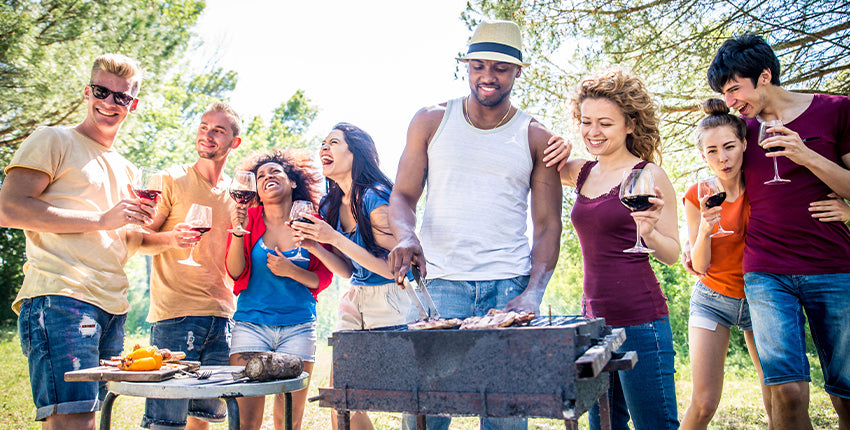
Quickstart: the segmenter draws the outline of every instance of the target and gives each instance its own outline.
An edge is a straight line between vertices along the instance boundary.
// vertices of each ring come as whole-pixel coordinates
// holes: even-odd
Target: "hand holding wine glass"
[[[161,193],[161,177],[156,174],[156,169],[145,167],[140,167],[133,179],[132,188],[134,194],[141,199],[143,199],[143,205],[142,209],[149,213],[152,219],[156,213],[156,202]],[[141,225],[134,224],[130,227],[138,231],[142,231]],[[149,209],[144,209],[146,205]]]
[[[289,221],[290,223],[296,222],[313,223],[310,219],[303,216],[302,213],[306,213],[311,214],[315,212],[313,203],[306,200],[296,200],[292,202]],[[301,248],[300,242],[293,260],[304,260],[308,258],[301,256]]]
[[[202,235],[210,230],[212,226],[212,208],[203,205],[193,204],[190,208],[186,216],[185,222],[191,226],[190,228]],[[201,266],[193,258],[194,245],[193,246],[188,257],[183,260],[179,260],[178,263],[191,266]]]
[[[697,187],[699,200],[704,203],[706,209],[711,209],[719,206],[726,200],[726,192],[724,187],[721,182],[715,175],[699,182]],[[725,230],[720,223],[718,213],[718,220],[717,224],[718,228],[717,232],[710,235],[710,237],[722,237],[730,235],[735,232]]]
[[[783,127],[782,121],[778,119],[768,120],[761,123],[760,126],[758,141],[759,147],[768,152],[776,152],[784,150],[785,148],[781,146],[773,146],[765,149],[763,145],[765,140],[775,136],[779,136],[783,134],[772,130],[775,128]],[[780,177],[778,172],[777,157],[770,157],[773,158],[774,172],[774,178],[763,183],[773,185],[790,182],[791,181]]]
[[[230,196],[235,200],[238,205],[242,206],[246,205],[255,199],[257,195],[256,181],[256,177],[254,173],[249,171],[236,171],[230,186]],[[242,235],[250,232],[244,229],[240,223],[233,228],[226,231]]]
[[[655,184],[651,171],[644,169],[632,169],[626,173],[621,183],[619,193],[620,201],[633,212],[648,210],[653,205],[648,199],[656,197]],[[641,234],[640,221],[638,218],[637,223],[637,236],[635,245],[631,248],[624,250],[625,253],[651,253],[655,251],[642,245],[641,240]]]

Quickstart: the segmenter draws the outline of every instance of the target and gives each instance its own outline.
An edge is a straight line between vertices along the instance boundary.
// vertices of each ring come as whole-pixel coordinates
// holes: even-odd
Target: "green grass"
[[[0,430],[41,429],[40,423],[33,422],[35,410],[31,397],[26,360],[21,354],[19,340],[13,328],[0,329],[0,367],[2,374],[0,389]],[[766,429],[766,420],[756,376],[746,357],[730,357],[721,403],[709,429]],[[812,363],[815,382],[811,386],[811,401],[810,412],[815,429],[837,428],[837,417],[826,394],[822,388],[823,381],[816,360]],[[120,395],[114,404],[112,429],[136,429],[144,410],[144,399]],[[309,398],[318,395],[317,387],[328,387],[331,350],[324,341],[320,341],[317,360],[310,386]],[[686,360],[679,360],[676,379],[679,413],[681,417],[690,401],[691,389],[689,365]],[[308,403],[304,419],[303,429],[330,429],[329,409],[319,407],[316,403]],[[399,413],[369,413],[378,430],[401,428]],[[563,429],[563,422],[557,420],[531,419],[529,428],[534,429]],[[478,428],[477,419],[468,417],[453,419],[452,429],[471,430]],[[146,336],[133,335],[127,338],[125,345],[146,344]],[[264,429],[273,429],[269,397],[267,401]],[[210,425],[212,430],[227,429],[226,423]],[[580,421],[580,428],[587,428],[585,415]]]

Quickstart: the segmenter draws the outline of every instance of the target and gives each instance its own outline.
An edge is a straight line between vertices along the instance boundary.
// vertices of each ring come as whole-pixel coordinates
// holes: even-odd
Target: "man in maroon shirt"
[[[728,106],[737,110],[747,120],[749,144],[745,153],[743,171],[751,208],[743,265],[748,298],[759,356],[770,395],[772,415],[776,429],[812,429],[808,413],[810,376],[805,343],[804,323],[807,316],[824,374],[825,386],[838,415],[841,429],[850,429],[850,341],[850,247],[850,230],[841,222],[821,222],[811,216],[813,202],[830,198],[831,193],[850,199],[850,97],[797,93],[780,88],[780,60],[761,37],[749,34],[725,41],[710,65],[707,75],[710,88],[723,95]],[[760,122],[778,118],[785,124],[771,129],[779,135],[758,142]],[[791,182],[766,183],[774,174],[773,158],[777,161],[778,175]]]

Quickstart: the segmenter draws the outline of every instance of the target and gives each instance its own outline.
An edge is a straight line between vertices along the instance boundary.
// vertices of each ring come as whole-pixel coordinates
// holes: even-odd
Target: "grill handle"
[[[595,379],[605,368],[611,359],[613,353],[619,349],[626,340],[625,329],[620,328],[614,329],[610,335],[605,336],[600,343],[591,347],[580,357],[576,360],[575,364],[577,380],[588,380]]]

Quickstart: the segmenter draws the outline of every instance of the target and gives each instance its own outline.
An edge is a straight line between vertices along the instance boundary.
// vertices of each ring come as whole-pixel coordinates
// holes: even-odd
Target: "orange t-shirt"
[[[721,205],[721,218],[720,223],[724,229],[735,233],[727,236],[711,238],[711,257],[709,267],[706,274],[700,276],[700,280],[707,286],[718,293],[735,298],[745,298],[742,264],[745,243],[744,238],[750,211],[746,191],[734,202],[724,201]],[[683,199],[692,203],[695,207],[700,208],[699,203],[696,183],[687,190]],[[717,231],[716,225],[713,231]]]

